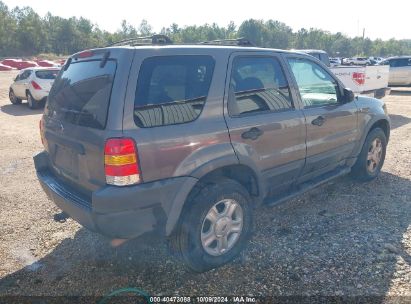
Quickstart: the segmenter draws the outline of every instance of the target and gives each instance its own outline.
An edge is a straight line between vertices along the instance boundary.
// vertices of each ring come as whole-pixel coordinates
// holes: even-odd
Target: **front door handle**
[[[264,132],[260,129],[256,127],[254,127],[249,130],[243,133],[242,133],[241,137],[244,139],[248,139],[255,140],[262,135],[263,135]]]
[[[326,120],[323,116],[319,116],[311,122],[313,124],[311,125],[322,126]]]

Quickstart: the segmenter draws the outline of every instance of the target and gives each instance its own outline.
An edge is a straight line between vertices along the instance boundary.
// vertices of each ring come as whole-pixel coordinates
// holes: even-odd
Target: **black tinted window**
[[[279,111],[288,110],[293,108],[288,84],[280,64],[275,58],[267,57],[239,57],[234,60],[231,76],[230,87],[229,112],[233,116],[244,114],[265,111]]]
[[[135,99],[134,116],[135,123],[140,127],[151,127],[175,124],[186,123],[194,120],[200,115],[207,97],[214,69],[214,60],[209,56],[167,56],[163,57],[154,57],[146,59],[141,66],[138,81]]]
[[[67,70],[60,73],[56,79],[50,92],[46,109],[46,114],[71,123],[84,126],[101,129],[105,128],[112,85],[116,69],[116,65],[115,61],[108,60],[104,67],[100,67],[100,61],[89,61],[74,63],[70,64]]]
[[[37,78],[42,79],[51,80],[55,79],[58,73],[58,70],[39,70],[41,71],[36,71],[35,74]]]

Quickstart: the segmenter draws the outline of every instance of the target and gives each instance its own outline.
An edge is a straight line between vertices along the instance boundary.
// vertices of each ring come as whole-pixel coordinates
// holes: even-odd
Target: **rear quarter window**
[[[46,115],[55,117],[56,119],[68,122],[73,124],[92,128],[101,129],[105,128],[107,117],[112,86],[116,69],[116,62],[109,59],[103,67],[100,66],[101,60],[91,60],[71,63],[66,70],[62,70],[54,82],[48,98],[48,103],[45,111]]]
[[[204,106],[209,90],[214,69],[214,59],[210,56],[203,56],[191,55],[189,56],[169,56],[153,57],[145,59],[141,66],[138,79],[134,107],[134,120],[137,126],[144,128],[186,123],[193,121],[200,115]]]

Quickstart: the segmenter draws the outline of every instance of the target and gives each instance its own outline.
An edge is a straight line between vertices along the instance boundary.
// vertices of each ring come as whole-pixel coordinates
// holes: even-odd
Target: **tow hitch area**
[[[58,213],[53,216],[54,221],[61,223],[67,222],[65,221],[70,217],[67,213],[63,212],[59,213]]]

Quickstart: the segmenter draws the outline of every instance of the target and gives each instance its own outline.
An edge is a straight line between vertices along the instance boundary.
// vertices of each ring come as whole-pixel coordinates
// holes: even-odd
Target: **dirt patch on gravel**
[[[111,248],[107,239],[83,228],[70,219],[64,223],[53,222],[53,216],[58,210],[46,197],[36,179],[32,158],[33,154],[42,149],[38,128],[41,110],[31,111],[25,105],[11,105],[8,99],[8,88],[16,72],[0,72],[0,185],[0,295],[104,295],[117,288],[132,286],[140,288],[153,295],[333,295],[362,295],[411,296],[411,88],[397,88],[391,96],[385,98],[391,115],[393,127],[385,164],[379,178],[370,183],[358,184],[344,177],[277,207],[259,209],[255,215],[255,233],[250,245],[241,257],[221,268],[202,274],[195,274],[185,270],[181,264],[168,255],[164,243],[151,234],[132,241],[116,249]]]

